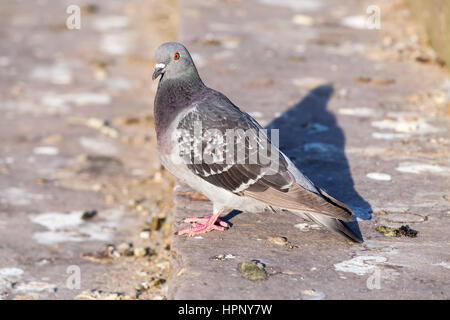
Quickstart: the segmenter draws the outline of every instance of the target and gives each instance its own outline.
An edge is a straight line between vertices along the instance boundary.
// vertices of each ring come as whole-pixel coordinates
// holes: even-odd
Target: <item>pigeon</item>
[[[194,236],[214,230],[222,231],[229,228],[229,224],[219,218],[222,213],[237,210],[245,212],[291,212],[325,227],[354,242],[364,242],[344,223],[354,221],[352,210],[348,206],[334,198],[318,187],[296,167],[292,161],[272,143],[273,139],[255,119],[235,105],[223,94],[206,86],[201,79],[191,56],[185,46],[176,42],[168,42],[159,46],[155,53],[155,67],[152,79],[159,79],[154,105],[154,116],[159,158],[164,167],[177,178],[209,198],[213,204],[213,213],[209,216],[188,218],[183,222],[190,223],[190,227],[179,231],[178,235]]]

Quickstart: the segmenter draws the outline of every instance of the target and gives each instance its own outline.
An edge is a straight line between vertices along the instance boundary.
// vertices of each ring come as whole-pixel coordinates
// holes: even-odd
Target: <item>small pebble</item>
[[[119,258],[120,256],[120,254],[116,248],[113,244],[108,244],[104,246],[107,253],[110,257]]]
[[[268,236],[267,241],[273,243],[277,245],[284,246],[288,246],[290,250],[291,249],[298,247],[296,246],[291,244],[286,237],[269,237]]]
[[[96,185],[95,183],[92,187],[92,190],[96,192],[98,192],[102,190],[103,189],[103,185],[98,183]]]
[[[148,255],[148,250],[145,248],[135,248],[134,251],[134,256],[139,257],[137,258],[146,257],[144,256]]]
[[[95,210],[86,210],[88,211],[84,211],[81,218],[84,220],[88,220],[92,218],[97,215],[97,211]]]
[[[314,18],[301,14],[297,14],[292,18],[292,22],[297,25],[308,26],[310,26],[314,24]]]
[[[221,261],[229,259],[234,259],[235,257],[234,255],[230,254],[219,254],[219,255],[212,257],[212,259],[217,260],[221,260]]]
[[[130,199],[128,202],[128,205],[129,207],[134,209],[135,208],[136,208],[139,203],[139,201],[134,199]]]
[[[157,183],[160,183],[162,180],[162,173],[158,171],[158,172],[155,173],[153,177],[153,181]]]
[[[288,244],[288,242],[286,237],[268,237],[267,240],[272,243],[279,245],[284,246]]]
[[[133,244],[131,243],[121,243],[117,248],[118,252],[123,256],[132,256],[134,255]]]
[[[149,239],[150,237],[150,231],[143,231],[140,233],[140,237],[143,239]]]
[[[156,216],[158,217],[153,217],[150,224],[150,230],[152,231],[156,231],[160,229],[161,229],[162,225],[165,220],[165,218],[160,217]]]

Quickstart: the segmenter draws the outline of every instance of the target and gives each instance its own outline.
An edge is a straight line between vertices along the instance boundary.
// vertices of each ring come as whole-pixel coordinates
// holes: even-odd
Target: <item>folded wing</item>
[[[283,155],[272,145],[264,130],[254,119],[234,105],[225,97],[216,92],[214,96],[209,99],[197,102],[192,107],[179,122],[177,127],[179,144],[190,144],[187,148],[183,148],[183,156],[189,169],[207,182],[239,195],[253,198],[269,205],[288,210],[297,211],[314,214],[319,214],[345,221],[352,221],[352,212],[348,207],[317,188],[317,194],[305,189],[296,182]],[[227,139],[228,135],[233,135],[233,140]],[[196,148],[201,151],[199,157],[199,152],[195,152]]]

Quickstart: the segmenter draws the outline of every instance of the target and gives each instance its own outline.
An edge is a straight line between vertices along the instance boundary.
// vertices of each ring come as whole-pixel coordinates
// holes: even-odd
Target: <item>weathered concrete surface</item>
[[[174,1],[131,1],[2,1],[0,5],[0,271],[0,299],[72,299],[78,296],[88,298],[164,298],[164,286],[160,285],[169,273],[168,230],[151,231],[140,236],[142,226],[170,210],[172,199],[172,178],[161,171],[155,152],[154,128],[152,122],[152,103],[155,90],[151,86],[151,74],[154,63],[153,52],[161,42],[173,40],[176,32]],[[151,255],[140,257],[143,251],[130,257],[118,256],[117,251],[106,253],[102,251],[104,245],[110,243],[116,246],[123,242],[132,242],[135,248],[151,248]],[[66,29],[67,7],[74,4],[81,6],[81,30]],[[80,218],[85,210],[96,210],[98,215],[86,220]]]
[[[180,39],[190,50],[206,84],[225,93],[230,99],[265,125],[280,129],[280,146],[313,181],[332,195],[351,206],[359,217],[358,224],[365,241],[362,245],[351,245],[323,229],[318,230],[298,217],[287,214],[231,214],[226,217],[233,225],[226,232],[211,232],[195,239],[173,235],[169,298],[176,299],[395,299],[450,299],[450,254],[449,249],[450,195],[449,122],[447,105],[449,100],[449,75],[432,63],[423,64],[419,58],[424,52],[400,6],[389,1],[376,1],[382,11],[382,30],[369,30],[364,26],[366,8],[374,1],[273,1],[269,0],[223,1],[180,0]],[[177,185],[174,231],[186,226],[182,222],[184,217],[209,215],[212,205],[182,185]],[[269,275],[268,280],[250,281],[241,276],[239,264],[247,260],[258,260],[264,264]],[[419,232],[417,238],[388,238],[374,229],[382,225],[397,227],[407,225]],[[281,245],[268,241],[268,237],[286,237],[290,245]]]

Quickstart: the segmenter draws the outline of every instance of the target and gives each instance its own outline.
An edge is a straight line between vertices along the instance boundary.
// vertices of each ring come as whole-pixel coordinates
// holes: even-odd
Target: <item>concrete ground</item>
[[[421,34],[398,1],[376,0],[381,11],[381,29],[367,30],[367,7],[375,1],[296,0],[193,0],[165,1],[147,0],[81,2],[81,30],[66,29],[67,8],[74,1],[4,1],[0,6],[0,265],[0,299],[394,299],[449,299],[450,144],[449,123],[450,76],[439,64],[433,51],[424,45]],[[178,39],[189,48],[206,84],[221,91],[265,126],[280,129],[280,146],[311,179],[330,194],[349,205],[358,215],[358,227],[366,242],[360,245],[350,244],[327,231],[290,214],[230,213],[225,217],[233,226],[225,232],[213,232],[193,238],[175,235],[184,217],[210,214],[211,203],[179,182],[174,186],[173,177],[162,169],[156,156],[152,110],[156,84],[151,82],[154,50],[161,42]],[[417,237],[388,237],[374,229],[380,226],[399,227],[406,225],[418,232]]]
[[[125,299],[129,298],[162,299],[166,296],[170,239],[169,221],[172,204],[173,178],[162,171],[155,152],[155,140],[152,114],[155,85],[151,81],[154,50],[162,42],[176,39],[177,13],[174,1],[133,1],[7,1],[0,4],[0,110],[2,114],[0,121],[0,299]],[[67,7],[75,3],[81,8],[81,28],[71,30],[66,27]]]
[[[381,29],[368,29],[366,10],[374,1],[274,1],[270,0],[220,1],[180,0],[180,40],[190,49],[204,82],[209,86],[223,92],[235,103],[269,128],[280,128],[280,147],[316,184],[333,196],[349,205],[358,214],[357,224],[365,240],[364,244],[350,244],[326,230],[289,214],[251,213],[230,213],[225,217],[233,226],[225,232],[212,232],[198,237],[172,236],[171,275],[169,279],[169,299],[450,299],[450,254],[449,250],[450,194],[449,74],[439,66],[432,51],[421,42],[421,33],[409,19],[408,14],[398,1],[375,1],[381,12]],[[175,199],[174,231],[184,227],[183,218],[190,216],[202,216],[211,212],[211,203],[178,182]],[[381,226],[397,228],[405,225],[418,232],[417,237],[389,237],[375,229]],[[252,273],[243,272],[242,265],[249,265],[247,261],[256,261],[256,273],[263,279],[251,281]]]

